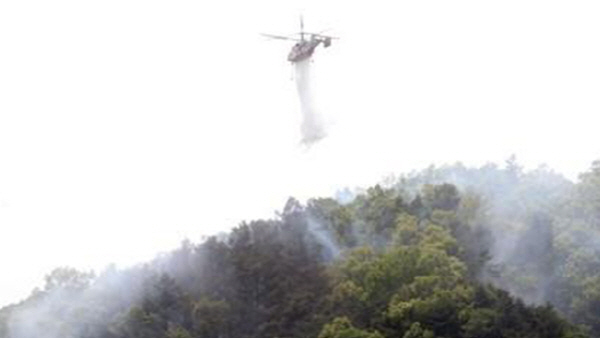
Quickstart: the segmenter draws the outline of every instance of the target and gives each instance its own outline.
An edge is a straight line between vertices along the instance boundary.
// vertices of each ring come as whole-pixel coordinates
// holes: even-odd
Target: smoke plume
[[[302,115],[301,131],[302,137],[301,141],[304,145],[309,146],[315,143],[326,136],[326,132],[324,124],[321,117],[315,107],[313,94],[311,90],[310,69],[310,58],[303,60],[295,63],[295,78],[299,96]]]

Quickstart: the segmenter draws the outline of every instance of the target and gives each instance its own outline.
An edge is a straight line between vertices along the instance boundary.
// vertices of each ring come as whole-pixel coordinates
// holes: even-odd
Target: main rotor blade
[[[262,33],[260,34],[266,37],[274,39],[287,40],[298,41],[298,39],[289,37],[276,35]]]
[[[304,32],[305,35],[311,35],[323,38],[338,39],[340,38],[338,37],[336,37],[325,35],[318,33]],[[302,34],[300,33],[294,33],[297,35]]]

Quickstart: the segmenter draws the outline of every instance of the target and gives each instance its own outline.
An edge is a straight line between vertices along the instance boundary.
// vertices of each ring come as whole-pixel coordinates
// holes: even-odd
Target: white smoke
[[[302,115],[301,131],[302,137],[301,141],[304,145],[309,146],[323,138],[327,135],[325,126],[322,118],[315,108],[314,97],[311,89],[310,68],[311,59],[306,59],[295,63],[295,78],[299,96]]]
[[[324,227],[315,220],[311,218],[308,218],[308,229],[312,234],[320,245],[325,249],[325,254],[328,258],[332,259],[336,259],[340,256],[342,249],[336,244],[332,234]]]
[[[137,267],[127,271],[117,271],[114,267],[110,267],[99,276],[94,278],[92,274],[80,273],[73,269],[67,268],[59,268],[54,271],[66,271],[72,274],[58,285],[49,287],[48,283],[44,291],[36,290],[30,297],[9,313],[7,324],[7,336],[2,338],[73,338],[87,336],[94,332],[94,337],[101,337],[108,336],[108,330],[112,329],[110,324],[123,314],[143,296],[143,284],[146,276],[150,271]]]

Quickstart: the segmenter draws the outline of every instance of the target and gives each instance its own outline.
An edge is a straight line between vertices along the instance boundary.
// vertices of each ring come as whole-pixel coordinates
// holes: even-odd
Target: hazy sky
[[[52,268],[64,265],[100,269],[112,261],[122,266],[149,259],[158,252],[174,248],[185,237],[197,242],[203,236],[228,229],[244,219],[272,216],[290,195],[303,199],[317,195],[332,195],[337,188],[371,185],[386,175],[459,160],[474,166],[490,161],[501,163],[513,153],[530,169],[543,162],[572,178],[600,156],[597,118],[600,108],[600,1],[437,1],[369,2],[366,6],[346,1],[141,1],[125,0],[81,1],[4,0],[0,2],[0,269],[0,305],[26,297]],[[300,112],[291,68],[286,58],[290,43],[260,38],[259,32],[286,34],[298,31],[298,16],[303,12],[307,30],[324,30],[341,38],[329,49],[317,49],[312,67],[317,106],[331,124],[328,138],[308,150],[300,146]]]

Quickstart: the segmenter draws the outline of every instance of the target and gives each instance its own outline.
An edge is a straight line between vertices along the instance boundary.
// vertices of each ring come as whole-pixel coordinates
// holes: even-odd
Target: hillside
[[[212,237],[201,243],[182,242],[181,247],[148,263],[124,270],[109,268],[97,275],[64,267],[56,269],[47,276],[45,286],[20,303],[0,309],[0,337],[171,338],[199,337],[206,338],[312,337],[325,338],[442,337],[600,337],[600,161],[574,183],[544,167],[526,172],[512,159],[503,167],[492,165],[470,169],[459,164],[407,174],[363,190],[347,191],[339,198],[314,198],[303,204],[291,197],[275,218],[242,223],[227,234]]]

